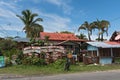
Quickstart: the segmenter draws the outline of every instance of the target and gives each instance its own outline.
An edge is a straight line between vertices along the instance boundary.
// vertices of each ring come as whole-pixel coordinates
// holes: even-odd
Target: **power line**
[[[11,33],[10,35],[0,24],[0,28],[2,33],[3,34],[8,37],[8,34],[10,37]]]

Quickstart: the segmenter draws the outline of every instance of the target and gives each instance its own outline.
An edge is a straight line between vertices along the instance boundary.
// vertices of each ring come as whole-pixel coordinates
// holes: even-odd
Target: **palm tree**
[[[78,37],[80,39],[88,40],[85,34],[81,33],[79,34],[81,35],[76,35],[76,37]]]
[[[36,19],[34,18],[38,16],[38,14],[34,13],[33,13],[29,10],[25,10],[23,11],[22,12],[22,16],[18,15],[15,16],[19,17],[24,24],[24,26],[23,30],[25,31],[27,39],[28,38],[35,37],[39,37],[38,33],[39,35],[42,30],[43,32],[43,28],[42,25],[41,25],[36,22],[43,21],[42,18],[36,18]],[[33,34],[34,32],[34,36]]]
[[[94,22],[95,26],[98,30],[98,40],[103,41],[104,39],[103,40],[103,35],[105,32],[108,36],[108,29],[110,24],[109,21],[105,20],[101,20],[100,22],[97,18],[97,21]]]
[[[43,27],[40,27],[43,25],[33,25],[36,27],[32,27],[31,37],[34,38],[40,37],[40,32],[43,32]]]
[[[89,41],[91,41],[91,37],[90,36],[92,35],[92,31],[94,28],[94,24],[92,23],[88,23],[86,20],[78,29],[78,31],[83,30],[87,30],[88,36]]]

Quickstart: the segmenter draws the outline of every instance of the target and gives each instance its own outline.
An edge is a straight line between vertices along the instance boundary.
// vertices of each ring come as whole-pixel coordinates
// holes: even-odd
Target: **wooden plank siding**
[[[120,57],[120,48],[113,48],[112,50],[113,52],[113,56],[116,57]]]
[[[99,56],[102,57],[111,57],[112,56],[111,53],[111,49],[109,48],[100,48],[99,51]]]

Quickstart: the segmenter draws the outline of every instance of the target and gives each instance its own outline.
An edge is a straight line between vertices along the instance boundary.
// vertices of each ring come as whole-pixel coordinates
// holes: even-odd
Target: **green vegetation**
[[[78,35],[75,36],[78,37],[80,39],[88,40],[85,34],[81,33]]]
[[[59,33],[62,33],[73,34],[72,32],[68,31],[62,31]]]
[[[16,54],[20,53],[20,51],[17,47],[17,43],[13,41],[10,39],[4,39],[0,40],[1,45],[0,43],[0,49],[2,53],[5,57],[9,57],[11,60],[12,56],[13,55],[18,55]]]
[[[78,31],[82,30],[86,30],[88,34],[88,38],[90,42],[91,41],[91,37],[90,36],[92,35],[92,31],[94,28],[94,24],[92,23],[88,23],[86,20],[78,29]]]
[[[26,36],[26,37],[31,38],[35,38],[40,36],[40,32],[44,31],[43,30],[43,26],[37,23],[43,21],[43,19],[41,18],[35,18],[39,15],[35,13],[33,13],[29,10],[25,10],[23,11],[22,12],[22,16],[18,15],[16,16],[19,17],[22,22],[24,23],[24,27],[23,30],[25,30]]]
[[[19,65],[11,66],[3,68],[0,68],[0,74],[4,74],[2,73],[7,74],[12,74],[10,73],[17,75],[17,74],[20,75],[29,75],[27,76],[34,75],[48,75],[59,74],[68,73],[83,72],[87,72],[98,71],[102,71],[111,70],[120,69],[120,65],[103,65],[105,66],[97,65],[98,66],[92,65],[85,65],[81,64],[77,65],[71,65],[70,67],[70,71],[64,71],[64,66],[60,67],[62,66],[55,68],[52,64],[50,65],[42,66],[38,66],[30,65],[32,66],[28,65]]]
[[[98,30],[98,36],[97,40],[99,41],[103,41],[104,39],[103,40],[103,35],[105,32],[108,36],[108,29],[110,24],[109,21],[103,20],[101,20],[101,21],[97,19],[97,21],[92,22],[96,25],[95,26]]]
[[[17,59],[16,60],[17,64],[21,65],[19,64],[28,65],[37,65],[38,66],[45,65],[45,60],[41,58],[39,58],[39,57],[35,55],[27,56],[23,55],[19,55]]]
[[[110,25],[109,21],[105,20],[101,20],[101,21],[97,19],[98,20],[90,23],[89,24],[86,20],[82,25],[79,26],[78,31],[82,30],[86,30],[88,34],[88,40],[91,41],[91,35],[93,34],[93,30],[96,30],[97,29],[98,34],[98,38],[95,40],[102,41],[104,40],[104,38],[103,34],[106,33],[108,36],[108,29]]]

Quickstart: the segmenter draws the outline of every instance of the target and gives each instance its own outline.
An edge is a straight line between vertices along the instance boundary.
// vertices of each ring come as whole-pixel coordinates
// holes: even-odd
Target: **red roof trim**
[[[106,42],[105,43],[113,45],[120,45],[120,42],[108,41]]]

